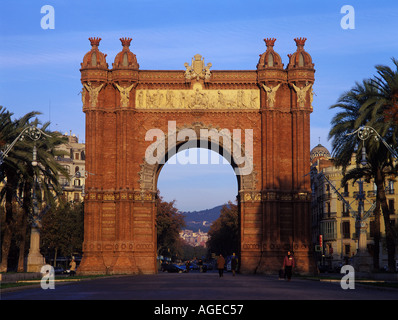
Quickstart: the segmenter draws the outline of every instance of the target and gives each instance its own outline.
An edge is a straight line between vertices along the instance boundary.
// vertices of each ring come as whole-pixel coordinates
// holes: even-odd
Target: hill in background
[[[224,205],[220,205],[213,208],[199,211],[195,211],[183,212],[182,213],[185,217],[184,219],[186,223],[185,229],[193,230],[196,233],[199,229],[203,232],[208,232],[210,228],[211,223],[219,218],[221,210]]]

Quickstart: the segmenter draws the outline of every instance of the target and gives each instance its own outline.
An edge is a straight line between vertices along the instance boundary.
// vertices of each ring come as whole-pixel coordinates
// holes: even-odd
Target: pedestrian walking
[[[72,262],[71,260],[69,267],[70,265],[70,276],[75,275],[76,271],[76,263],[74,259],[74,257],[72,257]]]
[[[237,272],[238,263],[238,259],[235,254],[234,252],[231,260],[231,270],[234,277],[235,275],[236,270]]]
[[[217,266],[219,273],[219,277],[223,277],[223,273],[225,264],[225,260],[223,256],[222,255],[221,253],[217,260]]]
[[[198,263],[200,272],[203,272],[203,263],[202,259],[199,259]]]
[[[295,261],[293,256],[289,250],[287,253],[287,254],[284,259],[283,264],[283,268],[285,271],[285,276],[286,276],[288,281],[291,281],[292,271],[295,266]]]

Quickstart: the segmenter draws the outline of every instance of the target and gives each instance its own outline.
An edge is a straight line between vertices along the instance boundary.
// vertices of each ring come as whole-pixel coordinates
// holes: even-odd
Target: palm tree
[[[338,103],[330,107],[331,109],[336,108],[340,108],[344,110],[335,115],[331,122],[332,128],[329,133],[329,139],[333,139],[332,144],[333,149],[332,154],[335,160],[335,164],[342,167],[344,176],[341,184],[345,184],[350,179],[356,180],[362,178],[369,181],[373,178],[377,188],[375,218],[376,228],[379,224],[379,208],[381,207],[386,228],[386,236],[390,271],[394,264],[395,247],[389,215],[389,211],[385,191],[385,180],[388,174],[396,174],[396,169],[393,164],[392,155],[385,146],[374,139],[360,140],[357,135],[351,134],[363,126],[371,126],[382,135],[385,137],[390,130],[385,122],[381,121],[380,94],[379,90],[376,85],[379,80],[375,79],[364,80],[361,84],[357,83],[351,90],[345,93],[339,98]],[[346,169],[350,162],[352,153],[356,153],[356,159],[357,167],[346,173]],[[357,152],[363,147],[367,148],[366,149],[367,162],[366,166],[359,166],[362,157],[361,152]],[[376,249],[374,257],[375,267],[378,268],[378,238],[376,229],[375,249]]]
[[[397,128],[398,120],[398,60],[392,57],[392,61],[395,67],[395,71],[388,66],[382,65],[376,65],[377,74],[371,81],[372,86],[376,89],[376,93],[373,98],[375,103],[375,107],[373,112],[377,113],[380,117],[379,120],[383,121],[386,129],[391,127],[394,132],[393,138],[396,144],[396,138],[398,127]]]
[[[57,133],[45,132],[49,124],[47,123],[40,129],[46,133],[46,138],[35,141],[27,138],[17,142],[4,160],[0,172],[2,172],[6,181],[5,186],[0,193],[0,200],[5,199],[6,205],[5,222],[3,234],[2,251],[2,258],[0,269],[3,272],[7,270],[7,263],[12,235],[16,232],[15,227],[15,213],[13,209],[13,204],[15,197],[19,197],[19,201],[22,205],[24,212],[21,226],[22,234],[20,256],[24,254],[24,239],[28,218],[36,219],[39,217],[32,217],[32,190],[34,190],[38,198],[44,207],[52,204],[56,195],[62,192],[58,179],[58,172],[67,177],[68,175],[65,169],[55,161],[57,155],[63,155],[55,148],[66,141]],[[1,135],[6,142],[11,143],[28,126],[32,125],[37,126],[39,121],[30,122],[31,118],[39,113],[35,112],[31,112],[20,119],[13,121],[11,126],[7,127],[7,130],[2,131]],[[32,152],[34,144],[36,144],[37,150],[37,166],[32,165]],[[37,184],[32,177],[40,177],[42,183]],[[20,262],[23,262],[23,257],[20,257]]]
[[[380,65],[376,66],[377,74],[371,79],[370,84],[372,87],[372,92],[367,102],[363,104],[360,111],[361,115],[360,122],[364,119],[369,119],[367,125],[375,129],[388,144],[393,146],[397,146],[398,125],[398,60],[392,58],[395,69],[395,71],[388,66]],[[396,233],[390,222],[390,211],[385,194],[385,177],[386,173],[395,174],[397,170],[396,160],[393,159],[393,155],[382,143],[373,141],[370,147],[369,153],[375,154],[376,160],[385,159],[383,170],[374,172],[377,187],[378,197],[383,214],[386,233],[386,240],[388,256],[388,262],[389,270],[395,270],[395,243],[397,239]]]
[[[4,224],[2,227],[2,259],[0,265],[0,272],[5,272],[7,269],[8,256],[10,248],[12,237],[15,231],[15,216],[13,206],[13,201],[18,185],[20,169],[23,169],[22,163],[17,158],[14,152],[19,144],[15,144],[15,148],[11,149],[7,156],[2,161],[0,168],[0,175],[5,184],[4,185],[0,192],[0,202],[5,201],[5,215]],[[0,127],[1,147],[3,150],[7,144],[11,144],[27,126],[31,118],[35,116],[39,112],[31,112],[19,119],[12,121],[11,117],[13,114],[9,112],[3,107],[1,107],[1,120],[5,120]]]
[[[353,152],[357,154],[357,161],[359,164],[361,154],[356,152],[358,148],[358,138],[354,135],[349,135],[354,131],[358,129],[363,124],[358,121],[360,117],[360,110],[362,106],[368,99],[372,88],[369,80],[365,80],[361,83],[357,82],[353,88],[340,96],[337,104],[331,106],[330,109],[340,108],[343,111],[338,112],[333,118],[331,122],[332,127],[329,133],[329,139],[332,139],[332,153],[334,160],[336,166],[342,166],[343,174],[350,163]]]

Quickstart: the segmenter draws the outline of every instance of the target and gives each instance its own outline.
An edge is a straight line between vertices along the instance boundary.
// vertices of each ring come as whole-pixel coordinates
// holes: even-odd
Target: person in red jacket
[[[285,275],[289,281],[291,280],[292,272],[292,271],[295,266],[295,261],[293,256],[289,250],[287,253],[287,257],[286,255],[283,262],[283,268],[285,271]]]
[[[217,260],[217,266],[219,273],[219,277],[223,277],[223,273],[225,265],[225,260],[221,253],[220,254]]]

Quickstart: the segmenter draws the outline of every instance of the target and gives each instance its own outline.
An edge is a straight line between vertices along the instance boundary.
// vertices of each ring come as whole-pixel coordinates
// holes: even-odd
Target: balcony
[[[332,194],[329,192],[325,194],[324,193],[322,198],[324,202],[325,201],[332,199],[330,198],[332,198]]]
[[[323,215],[323,219],[336,219],[337,215],[337,212],[324,212]]]
[[[367,192],[367,197],[371,198],[376,197],[376,191],[374,190],[370,191]]]

